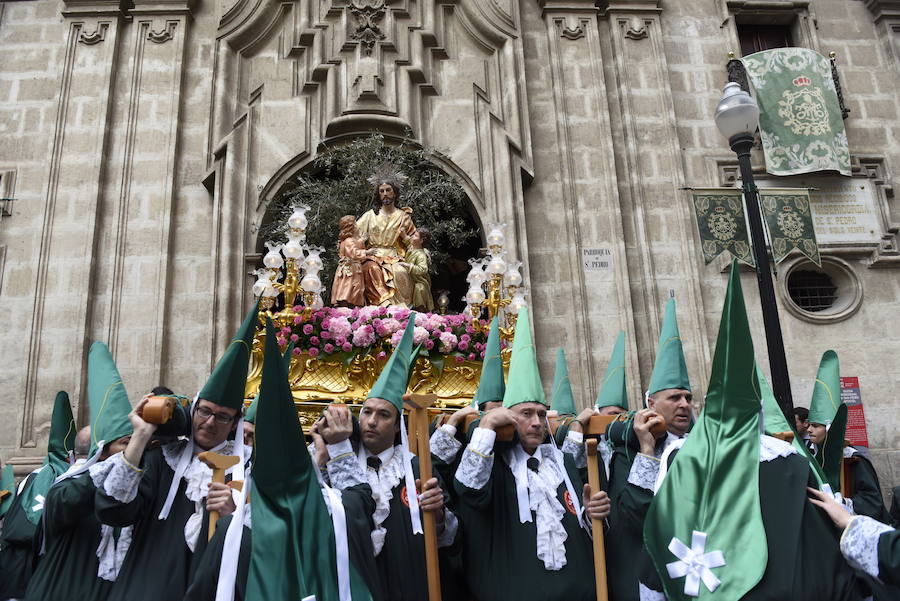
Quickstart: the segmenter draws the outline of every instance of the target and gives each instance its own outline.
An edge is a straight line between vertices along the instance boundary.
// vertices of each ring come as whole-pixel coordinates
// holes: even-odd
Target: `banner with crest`
[[[849,147],[832,73],[831,64],[827,58],[809,49],[789,47],[768,50],[750,55],[742,59],[760,109],[760,131],[767,172],[773,175],[786,176],[829,170],[833,170],[847,176],[851,175]]]
[[[775,263],[779,263],[795,248],[817,265],[822,266],[814,228],[814,224],[810,204],[809,191],[805,189],[759,189],[762,211],[768,227],[769,238]]]
[[[742,190],[734,188],[698,188],[692,190],[692,202],[698,226],[705,263],[708,264],[723,252],[727,251],[740,261],[752,266],[754,262],[745,219]]]

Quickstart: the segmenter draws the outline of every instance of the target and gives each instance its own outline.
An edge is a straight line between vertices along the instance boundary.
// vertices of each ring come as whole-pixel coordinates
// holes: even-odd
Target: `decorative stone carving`
[[[573,26],[568,25],[564,26],[561,30],[561,37],[571,40],[576,40],[582,38],[585,34],[583,29],[580,24],[577,24]]]
[[[386,39],[378,24],[385,16],[385,0],[351,0],[348,9],[355,19],[357,24],[355,30],[350,33],[350,38],[359,42],[365,55],[371,56],[376,42]]]
[[[78,42],[87,45],[94,45],[103,42],[106,38],[106,34],[109,27],[109,23],[98,23],[96,30],[92,33],[88,33],[82,30],[78,38]]]
[[[629,21],[624,34],[627,39],[637,40],[647,38],[649,34],[645,23],[637,16],[633,16]]]
[[[152,42],[159,44],[164,43],[173,39],[178,23],[177,21],[168,21],[164,29],[158,30],[148,29],[147,34],[147,39]]]

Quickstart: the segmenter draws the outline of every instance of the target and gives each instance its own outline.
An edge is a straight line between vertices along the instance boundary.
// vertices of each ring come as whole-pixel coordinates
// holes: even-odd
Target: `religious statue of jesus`
[[[375,186],[373,198],[373,208],[365,212],[357,221],[357,227],[360,237],[365,240],[368,248],[374,252],[364,260],[362,266],[365,280],[366,300],[370,305],[400,305],[409,306],[413,299],[414,282],[405,265],[406,252],[410,245],[410,237],[416,229],[411,217],[411,208],[397,208],[401,193],[401,186],[406,177],[395,170],[384,168],[367,180]]]

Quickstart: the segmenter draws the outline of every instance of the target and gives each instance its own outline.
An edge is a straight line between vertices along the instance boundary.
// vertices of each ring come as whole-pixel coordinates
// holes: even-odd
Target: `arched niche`
[[[437,266],[436,273],[432,273],[432,294],[436,302],[441,289],[448,291],[450,300],[449,312],[459,312],[464,306],[463,298],[467,289],[466,277],[469,259],[478,256],[485,243],[485,225],[489,221],[478,208],[485,205],[478,197],[477,187],[453,161],[437,152],[431,151],[424,154],[430,168],[443,173],[460,189],[462,217],[466,228],[476,233],[460,246],[443,249],[452,259]],[[341,147],[355,140],[369,136],[370,132],[337,136],[320,145],[315,156],[298,156],[285,163],[261,190],[254,222],[255,239],[247,246],[253,250],[245,256],[248,274],[262,267],[262,258],[267,251],[264,244],[269,238],[277,210],[300,174],[314,178],[327,177],[324,169],[315,160],[328,152],[340,151]],[[329,302],[331,274],[333,274],[337,240],[336,236],[326,235],[308,230],[307,235],[311,243],[325,247],[328,258],[323,279],[330,285],[323,296],[327,306]],[[422,151],[421,145],[407,138],[380,132],[386,145],[396,151],[401,144]],[[360,197],[356,210],[347,209],[358,218],[367,207],[367,197]],[[420,226],[425,220],[417,218],[415,206],[408,205],[401,196],[400,206],[411,206],[413,222]],[[369,196],[372,192],[370,184],[361,182]],[[362,173],[350,176],[364,179]]]

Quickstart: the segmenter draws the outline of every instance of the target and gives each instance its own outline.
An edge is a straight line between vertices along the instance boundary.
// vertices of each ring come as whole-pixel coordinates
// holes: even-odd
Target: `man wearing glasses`
[[[142,413],[148,397],[143,398],[129,415],[134,432],[124,452],[110,459],[111,467],[97,485],[96,513],[102,523],[115,527],[133,526],[132,541],[107,599],[121,601],[138,601],[182,598],[189,584],[193,556],[206,546],[209,511],[217,511],[220,516],[230,515],[235,509],[231,488],[224,484],[211,482],[212,470],[196,457],[200,452],[211,451],[225,455],[235,455],[244,459],[226,472],[226,479],[244,480],[243,471],[250,449],[244,449],[241,410],[256,316],[256,307],[251,311],[191,407],[189,438],[168,443],[156,448],[147,448],[158,426],[143,420]]]

